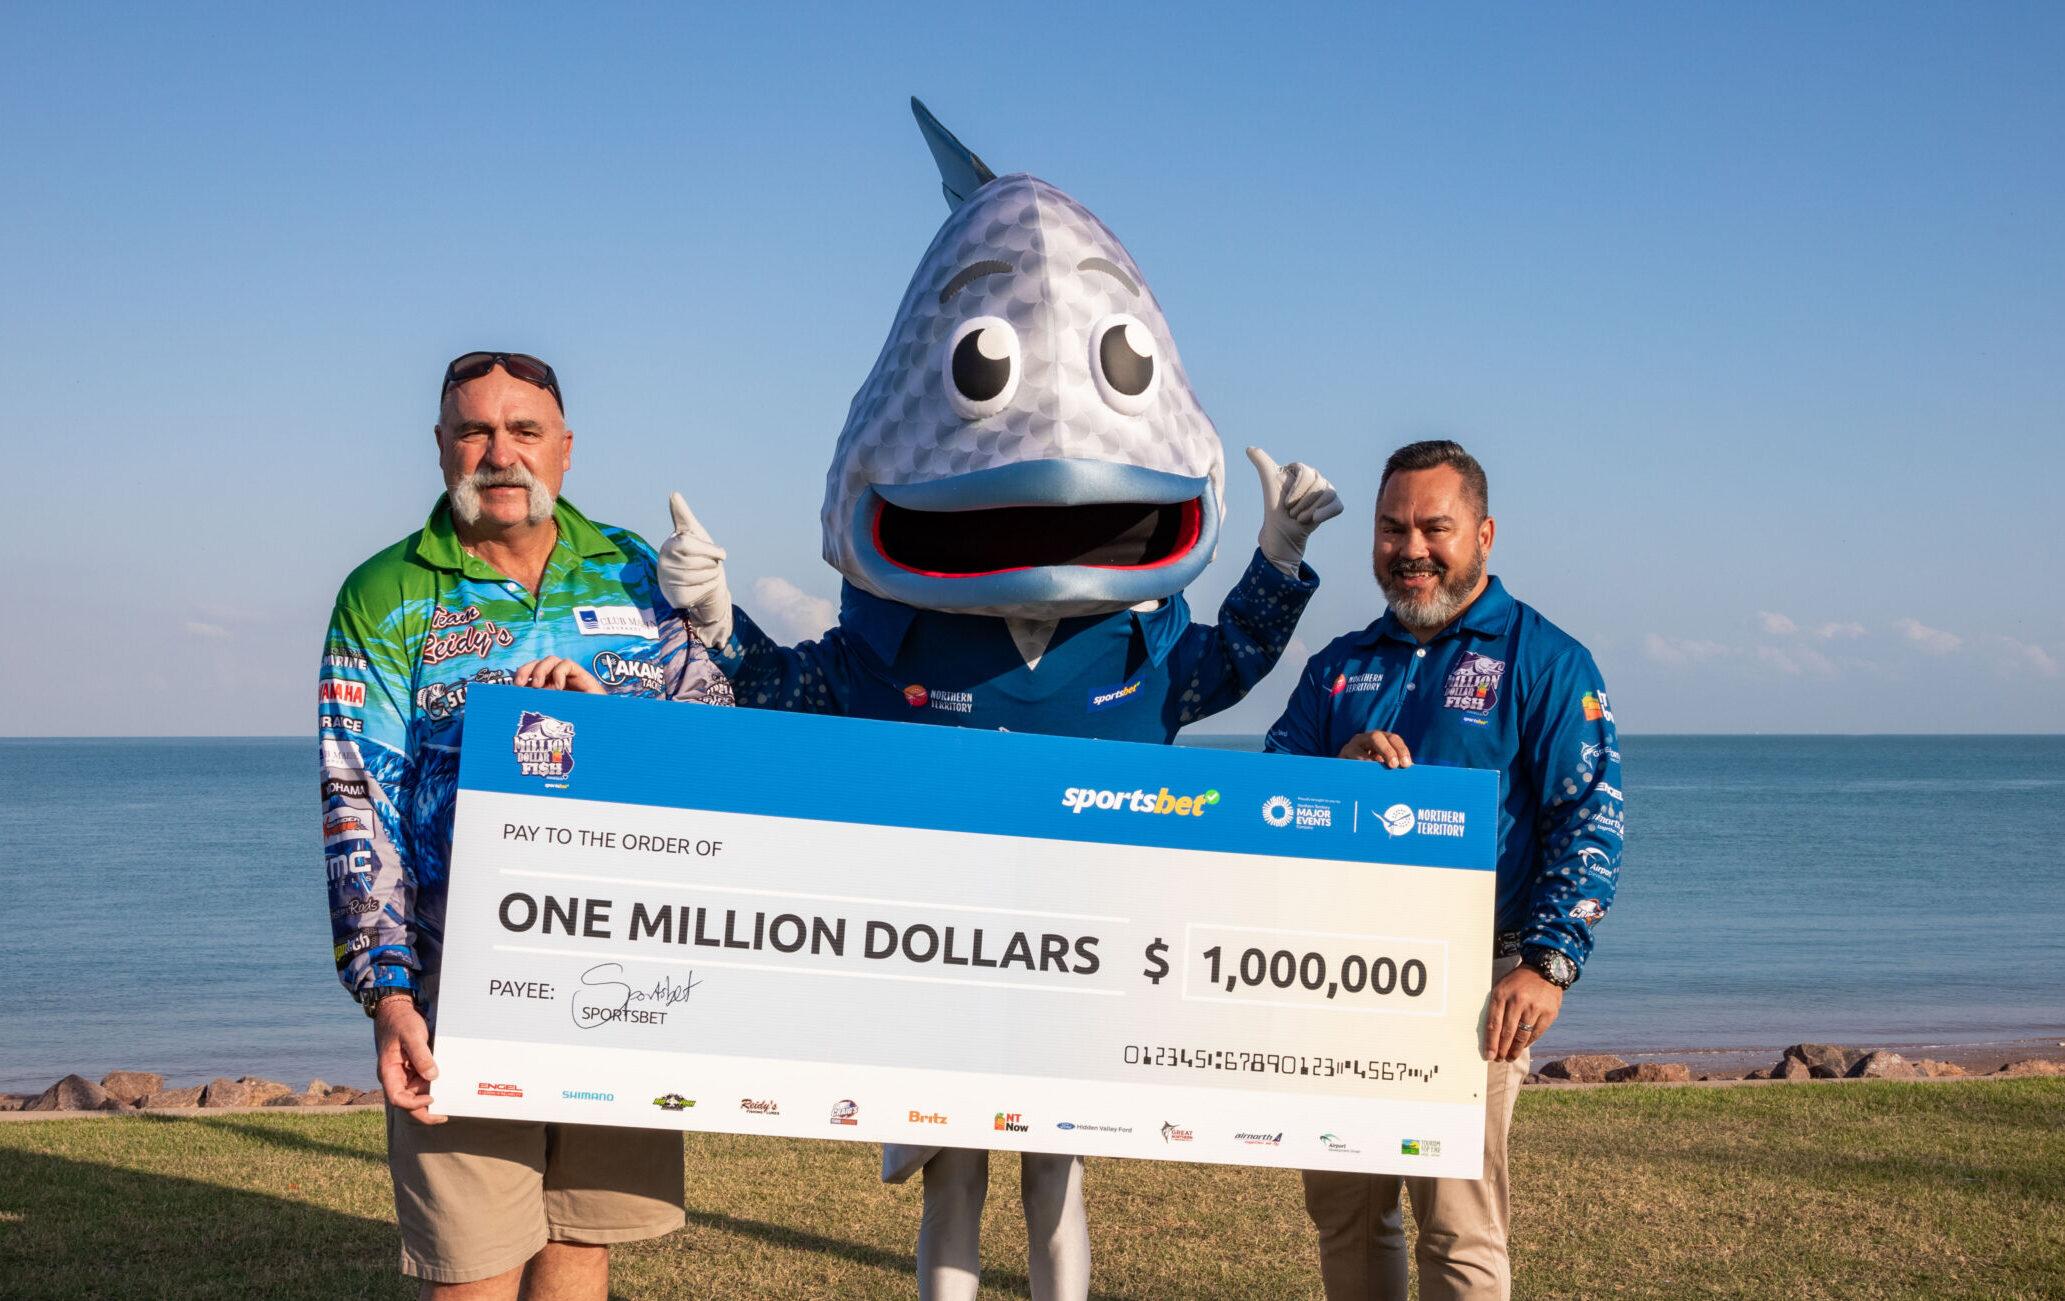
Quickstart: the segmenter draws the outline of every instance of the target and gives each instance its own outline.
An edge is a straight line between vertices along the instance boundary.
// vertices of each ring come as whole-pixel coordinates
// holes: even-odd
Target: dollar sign
[[[1166,953],[1168,946],[1159,936],[1144,949],[1150,965],[1142,972],[1152,983],[1158,986],[1161,981],[1169,972],[1169,965],[1162,955]]]

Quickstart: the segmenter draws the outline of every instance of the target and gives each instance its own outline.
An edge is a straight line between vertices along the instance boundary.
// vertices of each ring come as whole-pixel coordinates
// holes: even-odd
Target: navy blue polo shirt
[[[713,656],[732,683],[739,706],[1148,743],[1169,743],[1180,728],[1234,706],[1276,665],[1319,582],[1308,565],[1294,578],[1282,573],[1257,551],[1240,581],[1222,602],[1217,625],[1197,624],[1180,592],[1149,609],[1061,619],[1036,666],[1026,665],[1003,618],[917,609],[844,585],[839,622],[819,640],[781,648],[735,605],[734,637]]]
[[[1266,735],[1266,750],[1332,758],[1356,733],[1378,730],[1402,736],[1415,763],[1493,770],[1500,774],[1496,925],[1501,953],[1524,946],[1556,949],[1581,967],[1592,948],[1592,931],[1613,903],[1623,845],[1624,807],[1614,716],[1599,672],[1587,648],[1525,604],[1513,599],[1496,576],[1455,622],[1423,646],[1388,610],[1377,622],[1335,640],[1309,661],[1283,713]]]

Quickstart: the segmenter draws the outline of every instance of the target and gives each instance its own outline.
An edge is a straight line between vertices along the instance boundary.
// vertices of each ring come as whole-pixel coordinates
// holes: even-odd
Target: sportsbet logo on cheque
[[[1160,815],[1201,816],[1207,807],[1220,802],[1220,793],[1215,789],[1193,795],[1175,796],[1165,786],[1155,793],[1138,788],[1130,791],[1089,788],[1069,788],[1063,792],[1061,803],[1077,815],[1087,809],[1117,810]]]

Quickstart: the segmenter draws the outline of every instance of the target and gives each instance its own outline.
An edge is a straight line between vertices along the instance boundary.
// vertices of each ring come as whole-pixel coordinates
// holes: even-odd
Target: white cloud
[[[1912,618],[1896,620],[1893,626],[1910,642],[1926,653],[1933,655],[1947,655],[1959,649],[1964,642],[1958,635],[1928,626]]]
[[[2006,666],[2014,671],[2032,671],[2043,677],[2057,677],[2061,671],[2056,659],[2038,645],[2024,642],[2012,637],[2002,636],[1990,640],[2006,657]]]
[[[1860,638],[1867,635],[1867,629],[1862,623],[1851,621],[1833,621],[1822,624],[1814,630],[1814,635],[1823,640],[1849,639]]]
[[[187,633],[195,636],[214,639],[228,638],[232,635],[227,629],[216,624],[197,621],[186,621],[182,626]]]
[[[1768,611],[1759,611],[1757,617],[1762,630],[1769,635],[1788,636],[1798,632],[1798,626],[1792,619],[1782,614]]]
[[[1643,651],[1648,658],[1657,663],[1676,666],[1690,665],[1727,657],[1736,653],[1733,648],[1714,642],[1695,639],[1672,639],[1651,632],[1643,638]]]
[[[764,628],[781,643],[792,643],[818,638],[837,621],[837,607],[831,600],[811,595],[785,579],[777,577],[756,579],[753,586],[755,615]]]
[[[1759,646],[1754,650],[1756,660],[1786,676],[1834,677],[1836,672],[1834,663],[1825,655],[1811,648],[1802,646],[1786,648]]]

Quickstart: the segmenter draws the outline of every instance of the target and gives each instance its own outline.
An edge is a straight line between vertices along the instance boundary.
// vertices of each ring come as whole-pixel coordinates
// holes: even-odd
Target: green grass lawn
[[[1514,1127],[1516,1296],[2037,1297],[2065,1295],[2065,1080],[1525,1091]],[[414,1296],[400,1276],[378,1114],[135,1117],[0,1125],[0,1296]],[[660,1242],[619,1249],[614,1290],[623,1297],[909,1296],[918,1189],[880,1185],[872,1145],[689,1135],[687,1230]],[[1318,1297],[1313,1241],[1292,1172],[1102,1159],[1089,1165],[1096,1294],[1102,1297]],[[1028,1296],[1013,1157],[995,1158],[986,1240],[987,1294]]]

